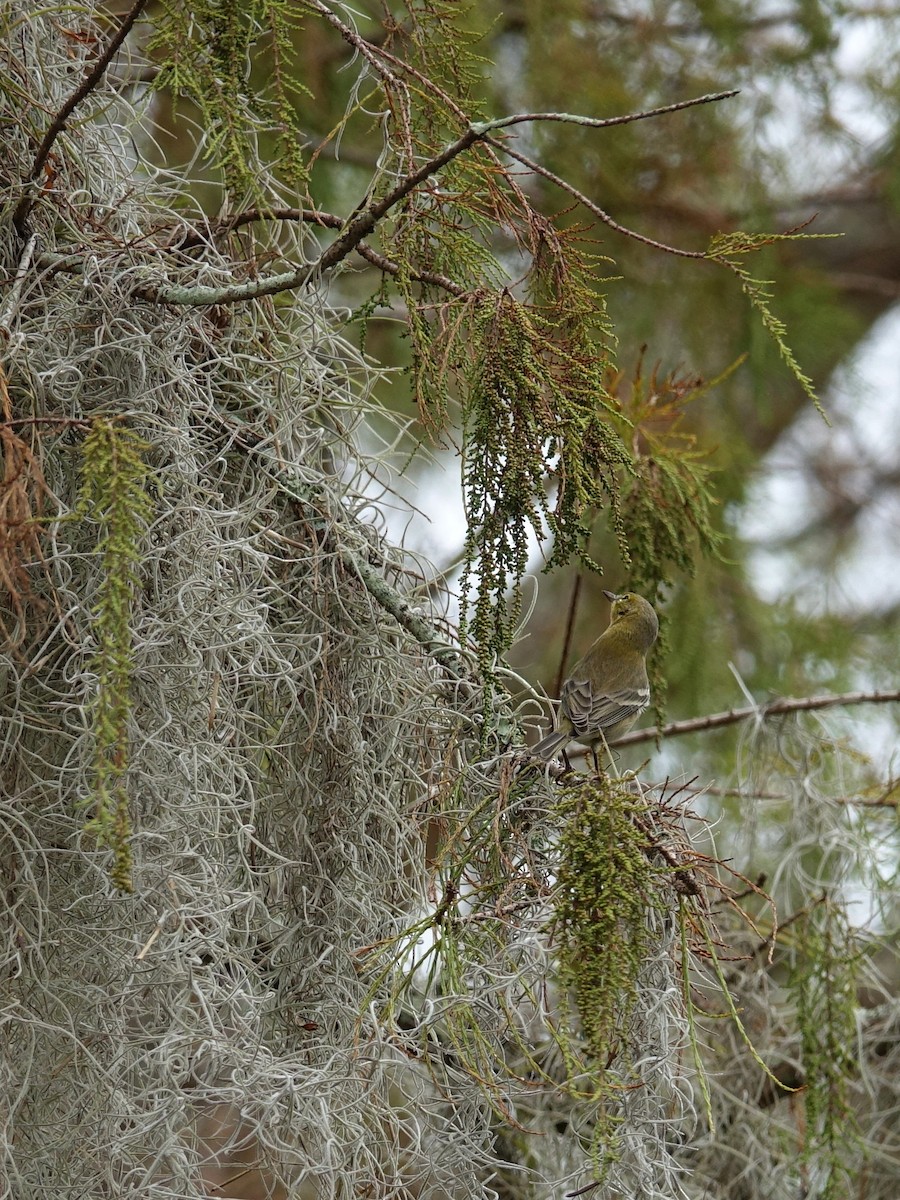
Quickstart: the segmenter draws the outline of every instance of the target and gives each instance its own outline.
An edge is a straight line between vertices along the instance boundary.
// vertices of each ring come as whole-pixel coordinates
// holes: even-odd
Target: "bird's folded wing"
[[[561,698],[561,711],[569,718],[576,737],[612,728],[622,722],[637,718],[649,703],[649,687],[627,688],[607,693],[593,691],[590,681],[569,679],[563,687]]]

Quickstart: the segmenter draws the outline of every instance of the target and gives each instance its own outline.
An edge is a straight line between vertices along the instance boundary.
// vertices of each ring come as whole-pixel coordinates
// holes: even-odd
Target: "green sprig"
[[[742,256],[780,242],[826,237],[834,237],[840,235],[791,233],[783,234],[750,234],[739,230],[724,234],[717,234],[712,238],[706,257],[727,267],[739,278],[743,292],[759,314],[764,328],[774,342],[783,360],[817,410],[827,422],[827,416],[818,397],[811,379],[802,370],[786,340],[787,329],[784,323],[771,309],[772,293],[767,290],[771,282],[754,278],[741,260]]]
[[[132,614],[134,597],[139,581],[140,544],[151,507],[145,488],[147,469],[142,457],[147,445],[123,424],[101,418],[94,422],[83,444],[82,476],[78,511],[82,519],[99,525],[97,545],[101,573],[97,600],[93,608],[93,628],[96,646],[90,665],[97,681],[92,707],[94,743],[92,794],[84,800],[94,809],[85,829],[97,837],[98,845],[111,847],[114,858],[112,878],[119,890],[132,891],[132,861],[129,843],[131,829],[125,780],[128,764],[128,724],[131,707],[130,687],[133,668]]]

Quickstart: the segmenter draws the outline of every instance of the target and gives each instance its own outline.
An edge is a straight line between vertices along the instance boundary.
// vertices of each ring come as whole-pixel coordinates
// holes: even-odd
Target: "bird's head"
[[[604,594],[611,604],[610,626],[618,626],[621,633],[627,633],[641,649],[643,653],[647,652],[657,639],[659,626],[657,615],[651,604],[641,596],[630,592],[619,594],[604,590]]]

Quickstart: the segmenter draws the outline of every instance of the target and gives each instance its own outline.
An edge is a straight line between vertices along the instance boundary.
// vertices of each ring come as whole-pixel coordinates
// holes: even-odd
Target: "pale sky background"
[[[794,548],[764,547],[801,530],[818,510],[818,486],[802,468],[811,455],[828,453],[832,459],[853,464],[845,474],[851,495],[865,496],[879,471],[900,471],[900,304],[884,314],[848,361],[837,370],[823,399],[832,429],[809,407],[769,452],[736,525],[740,534],[760,544],[751,557],[753,584],[764,598],[773,601],[792,596],[811,613],[825,608],[842,613],[884,610],[900,603],[900,488],[885,489],[885,494],[868,505],[858,522],[851,547],[833,572],[826,574],[799,566]]]

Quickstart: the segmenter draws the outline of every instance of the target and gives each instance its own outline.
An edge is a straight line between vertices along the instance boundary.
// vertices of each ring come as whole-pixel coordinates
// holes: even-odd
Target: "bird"
[[[611,603],[610,624],[573,668],[563,683],[555,728],[533,747],[532,754],[548,762],[558,750],[562,752],[572,739],[590,747],[598,775],[600,770],[596,747],[608,743],[629,729],[649,704],[650,691],[645,659],[658,636],[658,617],[652,605],[643,597],[631,592],[619,594],[604,590],[603,594]]]

